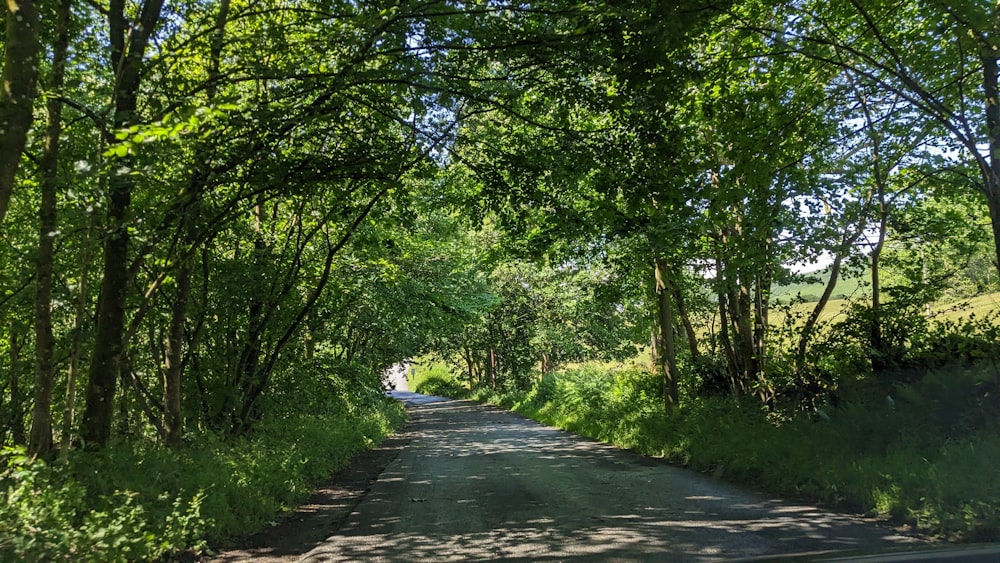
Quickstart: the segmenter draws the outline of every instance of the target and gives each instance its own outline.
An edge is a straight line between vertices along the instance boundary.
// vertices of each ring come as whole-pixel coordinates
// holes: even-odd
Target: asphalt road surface
[[[504,559],[546,560],[703,561],[777,557],[788,554],[831,555],[838,552],[859,553],[920,545],[920,541],[866,520],[772,498],[648,458],[538,424],[513,413],[472,403],[397,391],[393,394],[408,403],[412,419],[405,429],[409,443],[373,483],[369,492],[331,537],[303,556],[302,561],[382,560],[425,561]]]

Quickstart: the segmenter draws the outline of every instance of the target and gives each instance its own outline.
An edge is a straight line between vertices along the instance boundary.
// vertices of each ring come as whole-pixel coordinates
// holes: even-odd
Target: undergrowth
[[[427,365],[416,366],[411,377],[410,384],[415,392],[427,395],[444,396],[455,398],[467,398],[471,393],[465,383],[455,380],[450,371],[443,363],[429,361]]]
[[[972,412],[978,407],[973,400],[983,381],[997,378],[989,369],[931,372],[919,381],[897,387],[893,396],[880,395],[818,410],[770,412],[755,402],[741,403],[726,397],[685,397],[682,407],[667,415],[660,399],[658,378],[640,369],[624,369],[612,372],[586,366],[541,377],[528,392],[497,393],[481,389],[474,394],[475,399],[507,407],[544,423],[731,480],[795,498],[825,503],[838,508],[888,518],[949,539],[988,541],[1000,539],[1000,438],[995,429],[996,418]]]
[[[329,414],[294,415],[264,422],[249,439],[231,442],[209,434],[194,437],[182,448],[173,450],[149,444],[115,445],[99,453],[75,452],[66,464],[48,464],[26,458],[21,450],[7,449],[0,457],[0,561],[129,561],[158,559],[184,550],[201,551],[208,545],[223,545],[233,538],[252,533],[303,501],[323,478],[347,464],[353,453],[373,446],[402,423],[406,413],[396,401],[372,400]]]

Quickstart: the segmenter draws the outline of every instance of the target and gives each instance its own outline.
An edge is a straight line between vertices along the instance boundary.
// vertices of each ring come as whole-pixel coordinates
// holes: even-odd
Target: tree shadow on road
[[[484,559],[717,560],[805,552],[813,554],[910,545],[920,542],[867,520],[771,499],[653,459],[537,424],[503,410],[486,408],[467,401],[439,401],[411,404],[412,421],[405,433],[411,447],[385,469],[365,500],[365,510],[352,515],[328,540],[305,556],[302,561],[357,560],[479,560]]]

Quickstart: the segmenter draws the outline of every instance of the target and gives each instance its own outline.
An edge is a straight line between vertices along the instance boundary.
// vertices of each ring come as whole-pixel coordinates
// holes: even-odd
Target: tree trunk
[[[11,322],[9,326],[8,345],[10,364],[9,375],[11,399],[10,416],[10,425],[13,443],[18,446],[26,443],[26,436],[24,424],[23,408],[20,386],[20,353],[24,343],[24,339],[19,337],[15,323]]]
[[[329,282],[335,256],[345,247],[374,208],[395,184],[387,181],[358,213],[339,238],[334,243],[330,238],[327,226],[334,216],[334,210],[329,211],[316,225],[303,234],[301,221],[297,224],[299,231],[295,258],[296,270],[302,267],[302,254],[316,235],[322,234],[326,244],[326,254],[324,264],[315,286],[295,316],[263,356],[262,338],[273,314],[277,311],[281,300],[294,290],[296,286],[294,271],[287,273],[284,284],[273,296],[266,311],[262,307],[259,313],[251,311],[251,318],[256,316],[258,320],[250,322],[249,347],[244,357],[248,362],[238,375],[240,406],[238,417],[234,422],[233,429],[236,435],[242,434],[259,418],[260,412],[257,401],[268,386],[281,352],[297,332],[320,298]],[[359,331],[360,335],[350,344],[348,362],[354,353],[363,350],[373,336],[372,331]],[[258,244],[265,245],[262,236],[258,236]],[[258,212],[258,222],[262,218]],[[258,246],[262,250],[267,246]]]
[[[692,360],[696,360],[700,355],[698,343],[698,338],[690,318],[681,289],[674,283],[672,290],[673,299],[676,305],[678,315],[685,332]]]
[[[988,164],[984,163],[980,165],[983,178],[983,192],[986,197],[994,239],[995,251],[995,266],[1000,273],[1000,178],[998,174],[1000,170],[1000,88],[998,88],[998,76],[1000,69],[996,47],[987,41],[980,47],[980,58],[983,64],[983,90],[985,101],[985,113],[989,152]],[[994,5],[992,33],[1000,38],[1000,7]]]
[[[9,0],[6,4],[4,54],[0,93],[0,225],[4,220],[12,194],[21,156],[25,146],[33,118],[33,104],[35,99],[38,70],[38,14],[34,0]]]
[[[752,367],[757,386],[757,393],[759,398],[764,404],[772,405],[774,398],[774,390],[768,379],[768,351],[767,347],[769,326],[769,298],[772,281],[772,269],[770,265],[769,244],[764,247],[768,249],[766,256],[768,261],[764,267],[764,271],[756,277],[756,282],[754,286],[753,337],[753,346]]]
[[[36,261],[35,326],[35,382],[31,429],[29,437],[28,451],[31,456],[48,456],[53,448],[51,405],[54,375],[53,361],[55,342],[53,333],[51,299],[53,271],[54,244],[57,228],[57,213],[56,206],[60,136],[62,131],[61,116],[63,104],[57,95],[48,96],[46,104],[47,119],[44,151],[39,164],[41,200],[39,211],[39,242]],[[59,92],[63,86],[69,39],[70,0],[60,0],[58,9],[52,68],[48,89],[54,93]]]
[[[649,340],[650,347],[649,370],[652,375],[660,375],[660,352],[658,338],[658,328],[659,324],[658,315],[658,304],[649,310],[650,317]],[[658,297],[656,287],[655,264],[654,262],[654,275],[649,278],[650,282],[647,286],[647,298],[650,303],[658,303]]]
[[[128,252],[127,226],[122,224],[128,204],[128,194],[119,190],[112,193],[109,215],[119,218],[104,242],[104,258],[103,275],[99,297],[96,333],[85,398],[86,404],[82,423],[81,436],[88,448],[97,449],[105,447],[110,439],[113,414],[113,403],[121,362],[127,280],[126,264]]]
[[[663,384],[663,396],[665,406],[668,412],[679,404],[678,377],[674,331],[673,307],[671,301],[671,284],[670,273],[666,264],[662,258],[657,257],[654,261],[654,274],[657,299],[658,324],[657,337],[659,353],[659,369]]]
[[[487,376],[493,390],[497,389],[496,357],[495,347],[491,344],[488,351],[487,368]]]
[[[881,216],[878,239],[870,255],[871,275],[872,303],[870,333],[871,360],[873,369],[877,370],[883,367],[881,360],[876,358],[884,358],[886,353],[885,346],[882,334],[881,317],[881,292],[880,259],[887,235],[887,215],[884,200],[882,206],[883,210]]]
[[[749,394],[752,390],[751,383],[754,375],[753,360],[754,349],[753,326],[750,290],[738,277],[729,281],[729,312],[731,325],[730,332],[730,339],[733,343],[735,364],[732,369],[736,376],[736,382],[742,394]]]
[[[80,434],[88,448],[97,449],[105,447],[110,439],[113,414],[113,401],[121,369],[127,287],[129,282],[128,263],[129,246],[128,215],[135,181],[130,174],[112,174],[109,179],[108,188],[109,197],[107,234],[104,245],[104,265],[97,314],[97,326],[86,394],[86,406]],[[116,130],[137,123],[136,109],[141,79],[140,70],[148,41],[158,21],[164,0],[150,0],[142,5],[139,21],[130,23],[127,19],[124,0],[111,0],[108,18],[111,44],[110,63],[116,78],[114,126]],[[127,164],[128,160],[123,158],[122,163]]]
[[[163,425],[165,429],[167,444],[172,447],[180,446],[183,429],[182,403],[183,351],[184,335],[190,292],[195,246],[198,241],[197,224],[202,194],[209,182],[207,169],[200,164],[208,159],[209,148],[201,144],[196,151],[193,163],[195,170],[192,174],[186,194],[190,199],[184,207],[181,218],[182,239],[184,243],[179,256],[178,270],[175,277],[175,296],[172,304],[163,374]],[[211,85],[206,94],[209,104],[214,100],[216,90],[214,84],[218,77],[225,27],[228,18],[229,0],[222,0],[216,19],[209,61],[208,79]],[[307,346],[307,355],[311,356],[311,348]]]
[[[738,379],[738,372],[736,368],[738,364],[736,353],[730,334],[730,317],[729,292],[725,290],[721,277],[722,275],[723,261],[716,257],[716,271],[719,278],[717,292],[716,291],[720,318],[719,341],[727,361],[727,371],[729,375],[732,392],[735,398],[739,398],[741,394],[741,389]]]
[[[893,166],[889,163],[883,163],[883,137],[870,110],[867,96],[859,90],[861,105],[866,121],[866,127],[871,144],[871,158],[872,174],[876,191],[868,196],[868,206],[877,196],[878,202],[878,236],[870,254],[871,274],[872,305],[869,332],[869,357],[874,371],[881,368],[882,361],[887,355],[882,337],[881,312],[880,257],[887,238],[889,209],[886,198],[888,190],[888,175]],[[866,222],[861,220],[855,240],[860,237],[866,226]]]
[[[986,197],[994,239],[994,243],[996,247],[995,260],[995,265],[1000,273],[1000,180],[995,173],[991,172],[990,185],[987,189]],[[997,150],[1000,150],[999,146]]]
[[[462,351],[463,358],[466,364],[470,390],[474,390],[476,388],[474,374],[475,365],[471,350],[467,348],[463,348]]]
[[[650,358],[649,369],[651,374],[657,374],[659,370],[659,353],[657,341],[657,328],[658,322],[655,317],[652,320],[652,325],[650,329]]]
[[[717,264],[718,288],[720,315],[723,321],[723,331],[722,335],[729,371],[733,384],[734,395],[738,396],[750,393],[753,389],[753,383],[757,375],[755,356],[756,347],[755,334],[755,295],[751,282],[757,279],[743,271],[737,266],[719,256],[716,260]],[[735,224],[722,230],[719,241],[721,250],[735,243],[746,244],[742,227],[738,220]]]
[[[243,411],[248,402],[254,386],[254,379],[259,376],[258,371],[262,350],[262,341],[264,326],[264,302],[257,293],[251,293],[247,307],[247,336],[233,375],[233,393],[227,393],[223,414],[230,417],[230,432],[238,434],[243,431],[244,423],[238,413]],[[255,233],[254,248],[251,259],[253,263],[258,264],[263,262],[267,248],[263,230],[264,226],[264,204],[263,195],[259,195],[254,210],[254,227]],[[239,400],[239,404],[232,402]]]
[[[87,321],[87,307],[89,295],[89,286],[90,268],[94,252],[92,234],[96,229],[96,225],[92,225],[84,242],[85,246],[80,262],[80,280],[74,315],[74,322],[69,354],[69,365],[67,373],[65,405],[61,435],[60,452],[60,461],[66,461],[72,442],[76,413],[77,391],[77,381],[79,372],[83,346],[84,326]]]
[[[864,213],[858,223],[856,230],[848,235],[841,241],[831,267],[829,279],[823,293],[811,312],[801,331],[796,353],[795,362],[797,372],[802,373],[805,367],[805,358],[809,341],[816,326],[820,315],[828,303],[838,281],[844,257],[864,232],[867,227],[867,210],[872,202],[873,196],[871,192],[865,202]],[[885,240],[887,223],[887,208],[884,195],[885,194],[884,183],[881,178],[880,167],[876,165],[875,170],[877,187],[880,199],[880,208],[881,218],[879,232],[879,240],[871,254],[872,266],[873,311],[877,309],[879,288],[878,281],[878,271],[877,260]],[[872,327],[873,343],[875,339],[874,335],[878,331],[877,322]],[[876,149],[876,159],[878,153]]]
[[[130,356],[126,353],[123,358],[123,367],[122,371],[123,385],[131,388],[137,404],[149,423],[155,428],[159,437],[165,440],[168,432],[161,420],[163,415],[152,408],[155,404],[156,395],[144,386],[137,376]],[[127,431],[129,427],[127,416],[128,410],[122,409],[123,430]]]
[[[835,257],[830,270],[830,277],[826,285],[822,294],[812,310],[801,330],[797,348],[795,361],[797,372],[802,373],[805,367],[805,358],[809,341],[817,323],[820,315],[829,301],[839,279],[839,274],[842,266],[843,252],[838,252]]]
[[[184,256],[176,276],[174,301],[171,306],[171,316],[169,325],[163,374],[163,421],[166,443],[173,448],[181,444],[183,420],[181,406],[181,388],[184,333],[192,270],[189,257]],[[187,255],[187,248],[183,251]]]

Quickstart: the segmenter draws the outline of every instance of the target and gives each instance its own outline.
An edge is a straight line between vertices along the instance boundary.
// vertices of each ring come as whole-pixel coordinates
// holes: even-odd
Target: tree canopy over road
[[[232,444],[293,416],[335,411],[349,417],[353,405],[374,404],[388,365],[429,354],[450,363],[468,387],[524,391],[563,365],[651,358],[665,414],[702,395],[750,399],[769,412],[830,410],[855,391],[881,399],[901,384],[918,391],[925,370],[996,359],[996,307],[936,324],[927,316],[933,305],[997,291],[1000,241],[1000,7],[986,1],[880,0],[597,2],[308,1],[24,0],[6,3],[0,119],[0,445],[48,461],[124,447],[188,449],[209,439]],[[996,371],[963,375],[948,384],[975,425],[996,416]],[[809,267],[828,267],[815,296],[778,299],[776,289],[810,281]],[[861,289],[841,303],[836,288],[845,276],[861,281]]]

